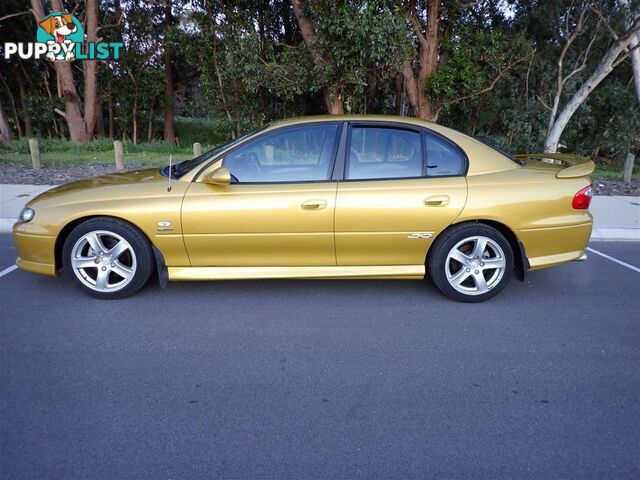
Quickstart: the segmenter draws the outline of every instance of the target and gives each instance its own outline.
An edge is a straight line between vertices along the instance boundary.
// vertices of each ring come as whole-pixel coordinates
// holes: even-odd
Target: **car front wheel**
[[[514,266],[513,252],[509,243],[502,233],[489,226],[481,224],[463,224],[443,233],[442,237],[438,238],[429,259],[429,273],[434,283],[444,294],[453,299],[464,302],[481,302],[489,299],[498,294],[506,285],[511,278]]]
[[[85,293],[101,299],[116,299],[126,297],[136,292],[146,284],[152,273],[154,260],[150,244],[146,238],[138,229],[123,221],[111,218],[96,218],[83,223],[74,229],[65,241],[63,252],[63,263],[66,271]]]

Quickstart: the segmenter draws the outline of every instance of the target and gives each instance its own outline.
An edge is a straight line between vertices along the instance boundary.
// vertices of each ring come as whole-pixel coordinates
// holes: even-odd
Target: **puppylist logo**
[[[28,43],[18,43],[8,42],[4,43],[4,59],[8,61],[14,54],[24,59],[39,59],[44,56],[47,60],[54,61],[95,60],[118,59],[123,44],[119,42],[85,42],[85,34],[81,22],[73,15],[63,12],[55,12],[48,15],[39,23],[36,35],[36,42]]]

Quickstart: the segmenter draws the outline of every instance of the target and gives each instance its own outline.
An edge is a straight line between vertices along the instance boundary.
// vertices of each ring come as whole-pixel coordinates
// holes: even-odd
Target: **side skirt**
[[[422,279],[425,275],[425,265],[392,265],[390,266],[334,266],[290,267],[267,266],[257,267],[168,267],[168,280],[231,280],[254,279],[381,279]]]

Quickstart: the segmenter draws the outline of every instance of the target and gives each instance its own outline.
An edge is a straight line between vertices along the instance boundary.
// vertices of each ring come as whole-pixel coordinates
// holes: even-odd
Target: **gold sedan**
[[[171,280],[214,280],[276,278],[353,278],[423,279],[427,274],[442,292],[453,299],[469,302],[485,301],[500,292],[514,274],[523,279],[525,272],[583,258],[592,227],[592,218],[588,210],[591,194],[589,175],[595,166],[589,159],[567,155],[534,155],[514,157],[449,128],[411,118],[386,116],[324,116],[294,119],[272,124],[193,159],[159,170],[147,170],[103,176],[67,184],[45,192],[26,205],[13,229],[21,269],[53,276],[63,268],[84,292],[99,298],[123,298],[141,289],[156,269],[161,283]]]

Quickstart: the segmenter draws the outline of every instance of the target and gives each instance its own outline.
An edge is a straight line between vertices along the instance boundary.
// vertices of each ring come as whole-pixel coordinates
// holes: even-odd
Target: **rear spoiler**
[[[514,155],[518,158],[524,160],[536,160],[560,166],[562,168],[556,174],[556,178],[571,178],[587,176],[593,172],[595,168],[595,163],[588,157],[576,155],[559,153],[538,153],[534,154],[522,154]]]

